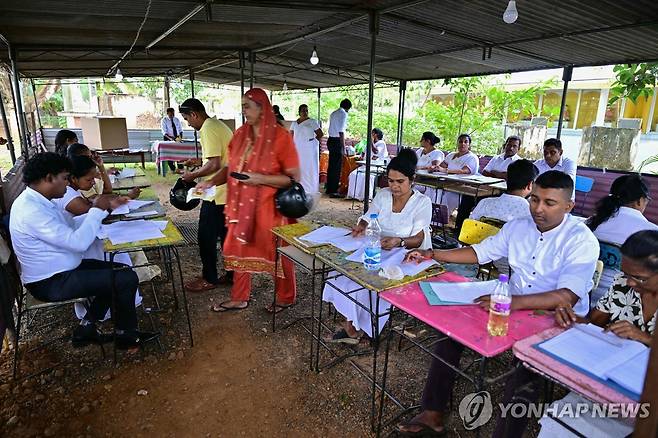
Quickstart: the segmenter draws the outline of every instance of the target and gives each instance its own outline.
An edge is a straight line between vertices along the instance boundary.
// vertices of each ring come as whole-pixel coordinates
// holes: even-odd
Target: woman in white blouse
[[[361,217],[352,232],[352,236],[360,236],[364,234],[371,214],[377,214],[379,223],[382,229],[381,248],[387,250],[400,247],[409,249],[416,248],[431,249],[431,231],[430,226],[432,211],[431,201],[428,197],[412,189],[412,185],[417,161],[415,153],[409,149],[403,149],[397,157],[393,158],[387,168],[387,174],[389,187],[378,191],[367,213]],[[367,311],[329,285],[324,285],[323,300],[332,303],[339,313],[345,316],[346,320],[342,329],[334,334],[332,341],[352,344],[358,344],[361,330],[371,337],[379,334],[372,333],[371,316]],[[359,289],[358,285],[344,276],[340,276],[331,281],[344,292]],[[350,296],[367,307],[370,297],[368,290],[361,290]],[[390,306],[382,300],[379,305],[379,314],[384,313]],[[379,331],[385,325],[388,315],[379,319]],[[374,299],[371,307],[377,306]]]
[[[423,133],[420,142],[421,147],[416,150],[416,154],[418,158],[417,170],[429,170],[437,166],[444,161],[445,157],[444,153],[436,147],[440,144],[440,138],[436,136],[433,132],[428,131]],[[414,189],[426,195],[431,199],[436,199],[436,189],[423,185],[414,185]]]
[[[347,197],[363,201],[364,198],[365,190],[365,166],[361,166],[349,173],[348,180],[348,188]],[[385,165],[388,158],[388,152],[386,143],[383,139],[384,133],[378,128],[374,128],[371,133],[372,138],[371,161],[383,161]],[[369,189],[370,193],[369,198],[372,197],[374,186],[376,182],[376,176],[375,172],[371,172]]]
[[[647,220],[643,214],[650,200],[649,188],[643,178],[636,174],[629,174],[618,177],[611,186],[609,195],[601,199],[597,202],[594,215],[588,219],[586,223],[600,242],[606,242],[620,246],[634,233],[645,230],[658,230],[658,226]],[[603,272],[598,287],[592,294],[590,304],[593,308],[599,299],[608,291],[615,276],[620,272],[607,267]]]
[[[69,176],[69,183],[66,192],[62,198],[53,199],[53,201],[62,212],[66,219],[71,223],[75,222],[74,217],[86,214],[95,203],[87,198],[81,193],[88,191],[94,186],[96,177],[98,173],[97,164],[90,158],[83,155],[70,157],[72,164],[72,169]],[[83,258],[88,259],[105,260],[103,245],[103,241],[97,238],[84,254]],[[121,253],[116,255],[115,261],[132,267],[132,262],[128,253]],[[79,303],[75,303],[75,310],[76,314],[80,320],[86,315],[86,310],[84,306]],[[127,202],[129,197],[117,197],[110,202],[113,209]],[[141,304],[142,298],[138,290],[135,297],[136,306]],[[102,196],[113,196],[111,195],[99,195]]]
[[[448,154],[444,161],[437,167],[433,167],[432,170],[442,173],[460,175],[474,175],[478,173],[479,165],[479,158],[471,150],[471,137],[467,134],[461,134],[457,140],[457,151]],[[436,190],[436,197],[433,202],[447,205],[450,214],[456,209],[459,204],[459,194],[451,192],[444,192],[441,190]]]
[[[309,117],[308,112],[308,106],[305,104],[301,104],[298,110],[299,118],[291,123],[290,130],[293,135],[294,142],[298,153],[301,173],[300,182],[307,194],[316,196],[319,192],[319,142],[323,136],[323,132],[319,125],[318,121]]]

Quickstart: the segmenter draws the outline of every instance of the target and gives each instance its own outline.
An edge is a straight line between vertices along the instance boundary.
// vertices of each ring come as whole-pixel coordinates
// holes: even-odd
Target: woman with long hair
[[[637,174],[629,174],[618,177],[611,186],[609,194],[597,202],[594,214],[588,219],[586,223],[598,240],[620,246],[625,242],[630,235],[643,230],[658,230],[658,226],[647,220],[643,214],[650,200],[649,188],[643,178]],[[607,268],[603,272],[598,287],[592,294],[590,305],[595,306],[597,301],[609,288],[618,270]]]
[[[280,214],[275,205],[275,196],[278,189],[290,187],[292,180],[299,181],[300,175],[298,155],[291,135],[286,129],[277,124],[271,104],[263,89],[253,88],[242,97],[242,110],[246,123],[235,132],[229,146],[228,176],[227,185],[227,201],[225,213],[227,217],[228,230],[223,249],[225,269],[234,271],[231,299],[213,307],[214,311],[221,312],[247,308],[250,298],[252,273],[267,273],[274,276],[277,298],[274,306],[270,305],[267,310],[271,312],[277,312],[286,308],[294,303],[296,292],[294,266],[290,260],[283,257],[279,265],[279,271],[275,273],[275,259],[276,255],[275,238],[270,230],[274,227],[289,224],[295,221]]]
[[[460,175],[474,175],[478,173],[479,165],[479,158],[471,150],[471,139],[470,134],[460,134],[457,140],[457,151],[449,153],[441,164],[437,167],[433,167],[433,170],[442,173]],[[445,192],[442,190],[436,190],[436,199],[432,199],[433,202],[447,205],[450,215],[458,207],[460,200],[460,195],[453,192]]]
[[[352,171],[348,176],[348,184],[347,197],[363,201],[365,194],[365,164]],[[388,158],[387,143],[383,140],[384,134],[379,128],[373,128],[371,132],[371,138],[372,142],[371,151],[371,160],[376,161],[384,160],[384,164]],[[371,170],[369,192],[369,199],[373,194],[376,181],[377,172]]]
[[[76,134],[72,131],[67,129],[63,129],[58,131],[54,140],[55,144],[55,152],[60,155],[66,156],[68,147],[72,144],[78,143],[78,139]]]

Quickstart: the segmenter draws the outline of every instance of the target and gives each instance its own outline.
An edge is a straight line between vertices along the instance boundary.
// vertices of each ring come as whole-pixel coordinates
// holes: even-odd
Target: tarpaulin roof
[[[40,78],[102,76],[112,75],[118,61],[124,77],[141,76],[187,75],[191,70],[197,79],[224,84],[240,84],[240,52],[245,58],[245,77],[248,83],[252,58],[255,84],[271,89],[279,89],[285,81],[289,88],[333,87],[367,82],[369,77],[370,45],[369,12],[378,11],[379,25],[376,47],[376,81],[414,80],[553,68],[567,65],[584,66],[658,60],[658,2],[654,0],[517,0],[519,19],[512,25],[501,20],[508,0],[325,0],[321,1],[221,0],[199,2],[194,0],[4,0],[0,4],[0,33],[15,51],[19,72],[26,77]],[[315,46],[320,60],[315,67],[308,61]],[[1,50],[0,62],[9,62],[9,52]]]

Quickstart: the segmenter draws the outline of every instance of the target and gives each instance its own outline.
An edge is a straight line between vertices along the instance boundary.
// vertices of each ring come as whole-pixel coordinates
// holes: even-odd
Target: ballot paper
[[[212,186],[204,190],[198,189],[197,187],[193,187],[188,190],[186,201],[189,202],[193,199],[200,199],[206,201],[212,201],[215,199],[216,191],[216,186]]]
[[[346,252],[350,252],[362,248],[366,240],[365,237],[352,237],[351,233],[334,239],[328,243]]]
[[[610,372],[616,375],[617,368],[626,366],[625,363],[648,348],[641,343],[618,337],[612,333],[603,332],[603,328],[590,324],[579,324],[576,328],[572,328],[551,339],[539,344],[539,349],[598,377],[605,380]]]
[[[430,283],[432,289],[436,295],[441,301],[453,303],[468,304],[474,304],[474,300],[479,297],[485,295],[490,295],[497,284],[498,280],[493,280],[489,281],[465,282],[434,282]]]
[[[302,236],[298,237],[298,239],[312,244],[320,245],[324,244],[331,243],[336,239],[340,238],[345,236],[351,232],[349,229],[345,228],[329,226],[323,226],[306,234]]]
[[[395,248],[391,250],[382,250],[381,257],[381,267],[386,268],[392,266],[398,266],[402,271],[405,276],[415,276],[432,266],[437,264],[437,262],[433,260],[428,260],[421,263],[409,262],[402,262],[407,252],[404,248]],[[345,259],[347,260],[357,262],[363,262],[364,247],[361,247]]]
[[[133,221],[121,221],[110,224],[102,225],[97,237],[101,239],[109,239],[112,244],[116,245],[124,243],[140,241],[144,240],[161,238],[165,237],[162,231],[166,225],[166,221],[156,221],[137,220]],[[164,222],[164,227],[162,223]]]
[[[116,177],[119,179],[134,177],[136,176],[136,170],[133,168],[123,168],[117,173]]]
[[[127,203],[120,206],[112,211],[112,215],[125,215],[132,211],[136,210],[147,205],[153,204],[155,201],[130,200]]]

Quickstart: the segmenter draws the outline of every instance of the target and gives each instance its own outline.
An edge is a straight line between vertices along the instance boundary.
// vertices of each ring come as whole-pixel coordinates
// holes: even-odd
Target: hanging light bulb
[[[506,9],[503,15],[503,21],[508,24],[511,24],[515,22],[518,18],[518,12],[516,6],[516,1],[514,0],[510,0]]]
[[[123,80],[123,76],[121,72],[120,68],[117,67],[115,74],[115,79],[119,80],[119,81]]]
[[[317,54],[316,46],[314,46],[312,54],[310,58],[310,63],[313,65],[317,65],[319,62],[319,58]]]
[[[287,91],[288,89],[287,83],[285,79],[284,78],[284,83],[282,87],[282,91]]]

